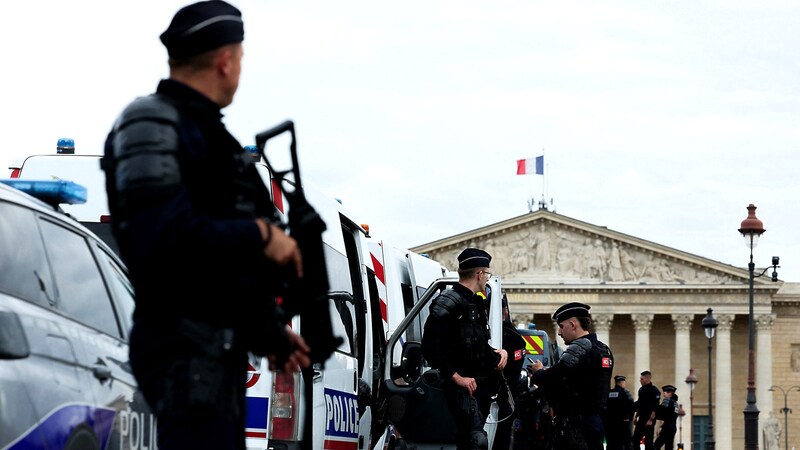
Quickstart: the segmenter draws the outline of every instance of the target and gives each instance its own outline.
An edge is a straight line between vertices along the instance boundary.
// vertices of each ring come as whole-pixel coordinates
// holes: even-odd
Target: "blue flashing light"
[[[533,323],[529,323],[528,325],[528,329],[531,330],[536,330],[536,325]]]
[[[59,138],[57,142],[57,154],[75,154],[75,146],[73,138]]]
[[[68,204],[81,204],[86,202],[87,198],[87,189],[83,186],[72,181],[58,180],[52,180],[40,181],[16,179],[5,179],[0,181],[1,182],[41,200],[51,205]]]
[[[253,160],[254,161],[258,162],[261,158],[261,154],[257,146],[255,145],[245,145],[243,148],[243,152],[249,155]]]

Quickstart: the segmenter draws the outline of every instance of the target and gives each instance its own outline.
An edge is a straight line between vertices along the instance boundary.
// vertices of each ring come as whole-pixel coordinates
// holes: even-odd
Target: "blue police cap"
[[[491,255],[483,250],[475,248],[467,248],[458,255],[459,269],[460,270],[475,268],[490,268]]]
[[[167,49],[170,58],[177,59],[195,56],[228,44],[242,42],[244,38],[244,31],[241,13],[237,8],[222,0],[209,0],[191,4],[182,8],[176,13],[167,29],[160,35],[160,39]]]
[[[570,318],[586,317],[590,316],[589,312],[590,306],[577,302],[572,302],[559,307],[552,316],[552,319],[559,323]]]

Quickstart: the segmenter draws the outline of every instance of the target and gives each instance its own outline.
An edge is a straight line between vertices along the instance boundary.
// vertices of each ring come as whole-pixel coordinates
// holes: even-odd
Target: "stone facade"
[[[743,448],[748,359],[749,275],[748,270],[704,258],[544,210],[540,210],[413,248],[416,253],[424,253],[448,267],[457,267],[456,257],[465,247],[481,247],[493,255],[492,272],[501,277],[515,322],[522,325],[532,322],[555,338],[556,332],[550,314],[564,302],[579,301],[590,305],[598,336],[610,345],[616,360],[615,374],[627,375],[628,388],[635,394],[638,389],[638,373],[650,369],[656,385],[673,384],[687,413],[682,422],[683,442],[691,442],[691,415],[708,416],[708,344],[701,322],[709,306],[720,323],[717,336],[712,340],[711,363],[713,386],[714,433],[718,448]],[[800,384],[800,283],[773,282],[766,276],[755,279],[754,309],[756,336],[756,393],[762,427],[770,413],[783,424],[783,393],[768,391],[773,384],[786,388]],[[789,445],[800,448],[800,415],[789,414]],[[699,381],[694,392],[690,393],[685,380],[690,368],[694,368]],[[800,406],[800,392],[792,391],[787,397],[790,408]]]

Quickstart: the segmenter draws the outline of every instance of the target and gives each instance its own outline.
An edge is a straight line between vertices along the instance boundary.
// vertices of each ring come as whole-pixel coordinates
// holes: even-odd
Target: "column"
[[[592,320],[598,340],[602,342],[611,347],[610,338],[610,332],[613,320],[613,314],[592,314]]]
[[[760,412],[759,417],[759,448],[763,448],[763,425],[770,412],[773,412],[773,395],[768,390],[773,384],[772,380],[773,376],[772,371],[772,334],[771,332],[774,322],[776,316],[772,314],[763,314],[755,317],[756,339],[756,404]]]
[[[684,431],[689,430],[689,440],[684,433],[684,442],[691,442],[691,429],[692,415],[691,406],[689,400],[690,396],[689,387],[684,381],[688,375],[691,363],[690,333],[694,316],[693,315],[673,314],[672,318],[675,331],[675,380],[672,384],[678,388],[679,402],[683,407],[686,414],[682,420],[682,427]],[[676,439],[681,438],[677,434]]]
[[[716,442],[716,448],[723,449],[732,449],[732,378],[731,349],[731,332],[735,316],[730,314],[721,314],[715,317],[718,321],[715,340],[716,353],[716,366],[714,376],[715,380],[714,391],[714,435]],[[746,367],[746,365],[739,366]]]
[[[635,362],[634,360],[635,375],[637,376],[642,372],[646,370],[650,370],[650,332],[652,325],[654,314],[633,314],[632,319],[635,331]]]

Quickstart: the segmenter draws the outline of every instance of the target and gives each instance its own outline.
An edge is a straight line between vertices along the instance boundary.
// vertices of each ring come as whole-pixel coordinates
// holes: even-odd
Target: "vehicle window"
[[[108,284],[114,294],[119,311],[118,316],[122,322],[122,326],[126,331],[126,335],[130,331],[135,303],[135,297],[133,288],[126,274],[125,269],[119,265],[113,257],[104,250],[100,249],[100,262],[106,266],[111,275],[108,279]]]
[[[37,225],[34,212],[26,208],[0,201],[0,260],[0,290],[44,306],[49,306],[50,300],[54,300],[53,280],[47,262],[44,249]]]
[[[104,283],[102,275],[85,237],[75,232],[51,222],[43,220],[41,224],[45,245],[54,273],[58,295],[58,309],[85,324],[117,337],[121,337],[109,295]]]
[[[354,318],[355,310],[352,296],[348,293],[330,293],[329,297],[331,301],[331,319],[332,329],[334,336],[342,337],[344,341],[337,350],[346,354],[355,356],[355,343],[356,333],[354,327]]]

